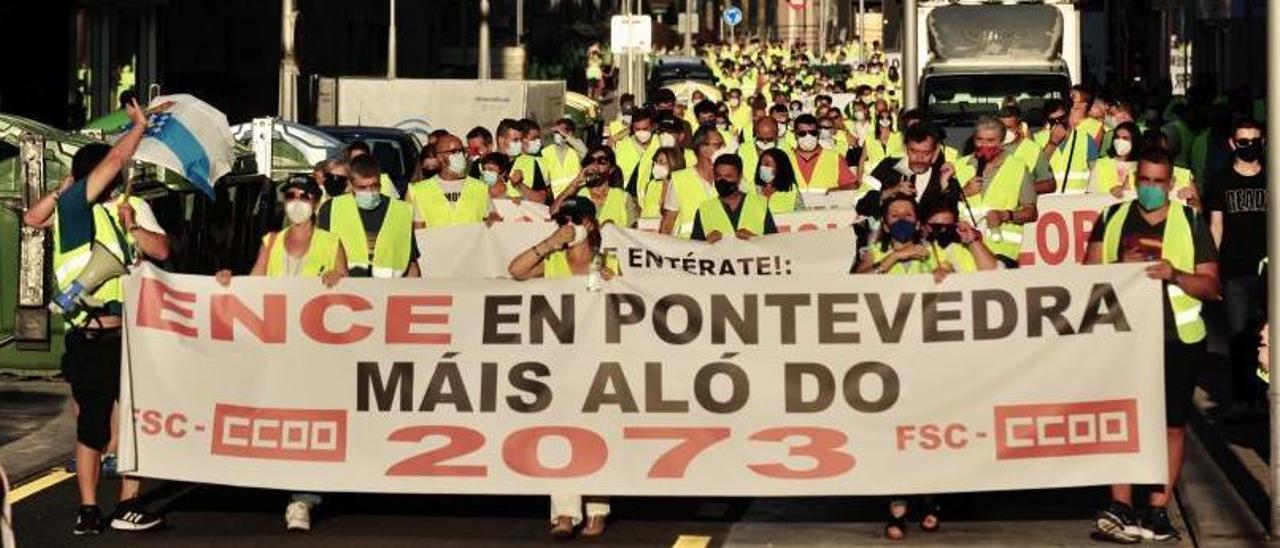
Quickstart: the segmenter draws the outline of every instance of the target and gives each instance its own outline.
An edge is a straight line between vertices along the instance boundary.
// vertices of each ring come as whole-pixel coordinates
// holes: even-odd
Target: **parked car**
[[[378,162],[383,172],[388,175],[397,188],[402,197],[414,171],[419,151],[419,145],[411,134],[401,129],[380,127],[346,126],[319,126],[318,129],[346,143],[357,141],[363,141],[368,144],[374,157]]]

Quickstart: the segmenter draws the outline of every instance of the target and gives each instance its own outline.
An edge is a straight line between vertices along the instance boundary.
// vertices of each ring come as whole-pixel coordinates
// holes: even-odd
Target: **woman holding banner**
[[[250,275],[257,276],[300,278],[320,278],[324,285],[331,288],[347,275],[346,255],[337,236],[315,226],[314,214],[322,195],[321,188],[311,177],[295,176],[283,185],[280,191],[288,226],[281,231],[269,233],[263,237],[259,253]],[[291,531],[309,531],[311,523],[311,510],[321,502],[320,494],[294,493],[285,511],[286,528]],[[217,282],[224,287],[230,287],[232,276],[231,270],[222,270],[216,273]]]
[[[587,275],[589,289],[595,290],[599,279],[609,280],[620,273],[616,259],[611,256],[606,259],[603,254],[595,207],[591,199],[583,196],[572,195],[559,200],[552,216],[559,228],[549,236],[514,258],[509,265],[509,272],[514,279],[522,281],[540,277],[556,279]],[[583,497],[578,494],[555,493],[551,497],[551,536],[562,540],[572,537],[583,520]],[[585,506],[586,522],[580,533],[584,538],[595,538],[603,534],[610,509],[608,499],[603,497],[589,497]]]
[[[998,269],[999,263],[994,254],[982,241],[981,232],[972,226],[958,221],[958,207],[954,200],[943,198],[931,199],[919,204],[910,194],[896,193],[889,195],[882,209],[884,213],[878,235],[861,257],[855,272],[897,275],[930,273],[938,283],[951,273],[966,273]],[[901,540],[906,537],[906,521],[909,504],[905,498],[896,498],[889,503],[890,516],[884,528],[886,539]],[[936,532],[940,527],[941,509],[932,496],[926,495],[921,502],[926,510],[920,520],[920,528],[926,532]],[[919,222],[923,217],[928,223]]]

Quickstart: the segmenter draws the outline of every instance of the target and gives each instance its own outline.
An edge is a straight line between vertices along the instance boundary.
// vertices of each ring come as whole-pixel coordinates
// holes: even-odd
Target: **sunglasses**
[[[304,200],[309,199],[309,195],[305,192],[300,190],[292,190],[284,193],[284,197],[286,201],[300,200]]]
[[[1254,145],[1262,145],[1263,141],[1263,138],[1255,138],[1251,139],[1245,138],[1243,139],[1235,139],[1234,141],[1238,147],[1246,147]]]
[[[326,173],[325,176],[326,180],[331,181],[337,183],[345,184],[349,181],[349,177],[342,175],[338,175],[331,173]]]
[[[583,216],[581,215],[557,214],[553,218],[559,227],[568,224],[571,220],[574,224],[581,225],[583,221]]]
[[[812,136],[818,136],[819,132],[816,130],[797,130],[795,134],[799,137]]]
[[[608,165],[609,159],[605,156],[593,156],[588,158],[588,164]]]
[[[464,150],[460,147],[447,150],[436,150],[436,155],[444,155],[446,156],[451,155],[454,153],[461,152]]]
[[[1048,118],[1047,121],[1049,125],[1066,125],[1066,117],[1054,117],[1052,118]]]

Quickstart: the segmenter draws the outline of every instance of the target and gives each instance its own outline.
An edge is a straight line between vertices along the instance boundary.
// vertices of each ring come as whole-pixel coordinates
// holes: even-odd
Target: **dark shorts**
[[[78,407],[77,424],[77,441],[96,450],[102,451],[110,441],[110,427],[111,413],[120,394],[121,350],[122,341],[120,329],[100,331],[73,329],[65,335],[65,350],[61,362],[62,373],[70,385],[73,398]]]
[[[1168,427],[1181,427],[1185,425],[1191,412],[1194,391],[1200,366],[1208,359],[1207,347],[1204,341],[1190,345],[1177,341],[1166,341],[1164,359],[1166,422]]]

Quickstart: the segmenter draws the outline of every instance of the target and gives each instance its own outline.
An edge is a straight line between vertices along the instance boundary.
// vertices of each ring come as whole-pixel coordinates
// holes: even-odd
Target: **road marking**
[[[710,543],[713,537],[705,536],[679,535],[671,548],[706,548]]]
[[[8,497],[8,503],[12,505],[26,498],[36,494],[55,485],[75,476],[75,474],[67,472],[62,469],[55,469],[42,476],[29,482],[16,487],[11,490]]]

